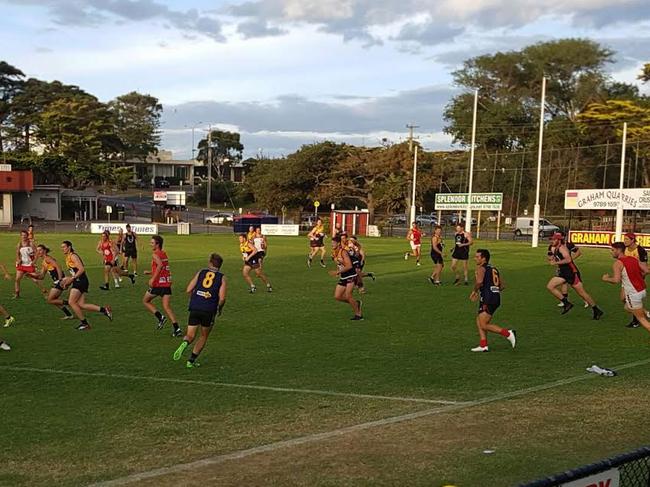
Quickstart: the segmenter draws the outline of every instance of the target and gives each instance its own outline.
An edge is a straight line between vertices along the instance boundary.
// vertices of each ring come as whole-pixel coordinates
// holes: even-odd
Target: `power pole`
[[[414,130],[414,129],[419,128],[419,126],[410,124],[407,124],[406,127],[409,131],[409,138],[408,136],[409,142],[409,151],[413,151]]]
[[[208,139],[207,137],[208,145],[207,154],[208,172],[208,176],[206,197],[207,199],[206,203],[207,209],[211,209],[211,194],[212,172],[212,159],[211,136],[211,124],[208,130]]]

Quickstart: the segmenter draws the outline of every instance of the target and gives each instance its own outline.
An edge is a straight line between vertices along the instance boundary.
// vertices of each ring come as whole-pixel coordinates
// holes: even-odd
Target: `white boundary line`
[[[434,415],[462,410],[473,407],[522,396],[532,393],[551,389],[565,385],[595,378],[595,374],[584,374],[577,376],[489,397],[465,403],[445,406],[358,424],[325,432],[307,435],[234,452],[215,456],[192,462],[154,469],[107,481],[91,484],[90,487],[114,487],[176,473],[222,463],[229,461],[248,457],[256,454],[304,444],[312,443],[352,433]],[[646,359],[621,365],[613,369],[620,370],[632,368],[643,365],[650,364],[650,359]]]
[[[439,400],[420,398],[378,395],[307,389],[280,387],[249,384],[241,384],[199,380],[170,378],[149,376],[140,376],[124,374],[115,374],[96,372],[73,371],[27,367],[0,366],[0,370],[23,372],[41,373],[74,376],[97,377],[147,381],[180,384],[189,384],[209,386],[270,391],[274,392],[297,393],[316,395],[382,400],[404,402],[445,405],[464,404],[464,402],[458,401]]]

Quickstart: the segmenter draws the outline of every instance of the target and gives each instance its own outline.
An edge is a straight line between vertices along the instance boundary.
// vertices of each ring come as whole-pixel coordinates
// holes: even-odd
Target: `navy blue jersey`
[[[480,290],[480,300],[482,304],[500,305],[500,277],[498,269],[488,264],[484,265],[485,272],[482,284]]]
[[[223,274],[217,271],[209,269],[202,269],[199,273],[197,283],[191,294],[189,305],[189,311],[202,311],[214,313],[218,310],[219,292],[222,282]]]

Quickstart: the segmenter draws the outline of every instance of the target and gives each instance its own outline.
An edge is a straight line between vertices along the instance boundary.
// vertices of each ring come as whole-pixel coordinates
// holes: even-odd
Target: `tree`
[[[646,63],[642,69],[641,73],[638,77],[641,81],[645,83],[650,81],[650,63]]]
[[[113,118],[115,133],[119,146],[120,158],[124,161],[132,159],[137,159],[144,161],[148,155],[157,152],[160,141],[160,134],[159,130],[162,107],[158,99],[150,95],[146,95],[135,92],[130,92],[109,102],[108,106]]]
[[[244,146],[241,142],[241,137],[239,133],[219,130],[212,130],[210,134],[211,158],[210,162],[216,171],[213,177],[222,178],[230,171],[231,166],[241,162],[243,155]],[[197,159],[207,165],[208,163],[208,135],[200,140],[197,147],[198,151]]]
[[[21,88],[24,76],[23,72],[17,68],[3,61],[0,61],[0,153],[4,153],[3,129],[5,123],[9,117],[11,109],[11,103],[14,97]]]

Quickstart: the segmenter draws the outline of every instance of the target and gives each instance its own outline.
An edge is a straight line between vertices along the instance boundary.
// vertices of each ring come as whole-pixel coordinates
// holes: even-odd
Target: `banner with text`
[[[437,193],[435,200],[435,210],[466,210],[468,201],[468,193]],[[472,193],[471,209],[474,210],[500,211],[502,209],[503,193]]]
[[[91,233],[98,234],[102,233],[106,230],[112,233],[117,233],[120,228],[126,233],[126,223],[91,223]],[[135,223],[131,224],[131,228],[136,234],[149,235],[156,235],[158,232],[158,224],[139,224]]]
[[[614,468],[585,478],[562,484],[562,487],[620,487],[620,473],[618,469]]]
[[[609,248],[615,240],[615,232],[607,231],[575,231],[571,230],[568,235],[569,241],[578,246],[597,247],[604,247]],[[650,248],[650,234],[644,234],[636,233],[636,243],[646,248]]]
[[[287,224],[261,224],[261,230],[262,234],[268,236],[299,236],[299,225]]]
[[[565,209],[590,210],[598,209],[605,210],[617,210],[621,196],[621,191],[618,189],[582,189],[580,190],[567,190],[565,193]],[[622,192],[623,210],[650,210],[650,189],[636,188],[625,188]]]

